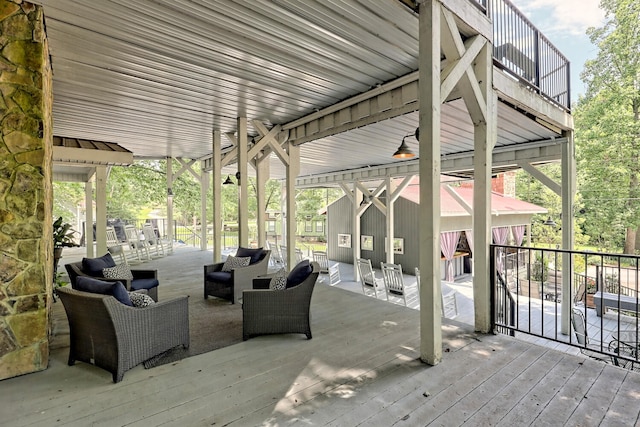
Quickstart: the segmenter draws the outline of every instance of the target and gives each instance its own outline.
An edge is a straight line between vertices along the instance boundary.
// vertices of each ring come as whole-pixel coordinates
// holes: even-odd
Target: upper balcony
[[[494,64],[527,85],[533,90],[550,101],[570,112],[571,105],[570,88],[570,64],[567,58],[508,0],[469,0],[479,7],[491,19],[493,26]]]

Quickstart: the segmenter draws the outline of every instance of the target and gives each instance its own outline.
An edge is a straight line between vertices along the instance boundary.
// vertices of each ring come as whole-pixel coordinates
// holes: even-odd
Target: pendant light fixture
[[[396,151],[392,156],[393,158],[402,159],[406,159],[415,157],[415,153],[413,153],[406,143],[406,138],[414,135],[419,142],[419,128],[416,128],[415,134],[410,134],[403,137],[401,144]]]
[[[226,179],[223,183],[223,185],[230,185],[234,184],[233,180],[229,177],[231,176],[229,174]],[[237,184],[240,185],[240,172],[236,172],[235,176],[237,180]]]

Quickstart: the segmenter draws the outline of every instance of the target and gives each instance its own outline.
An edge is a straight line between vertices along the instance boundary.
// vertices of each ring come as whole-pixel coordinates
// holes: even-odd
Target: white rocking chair
[[[361,284],[362,286],[363,294],[367,295],[371,295],[371,290],[373,290],[373,296],[377,298],[378,287],[379,288],[384,285],[383,279],[376,278],[371,263],[370,259],[366,259],[358,258],[357,261],[357,266]]]
[[[458,310],[457,299],[455,290],[451,290],[446,293],[442,293],[442,289],[441,288],[442,308],[442,317],[453,319],[458,316]],[[415,275],[417,282],[418,293],[420,290],[421,283],[420,280],[420,270],[416,266],[415,271]]]
[[[139,238],[138,230],[132,225],[125,225],[125,232],[127,240],[126,244],[128,245],[130,251],[130,255],[135,256],[138,262],[142,262],[144,254],[146,253],[145,259],[150,259],[147,247],[145,245]],[[140,256],[142,252],[143,256]]]
[[[158,258],[166,256],[164,245],[158,237],[155,232],[151,224],[144,224],[142,229],[144,238],[145,238],[144,243],[147,247],[147,251],[151,251],[155,250],[155,255],[152,257]]]
[[[387,299],[389,301],[389,297],[396,298],[402,298],[402,299],[406,307],[406,295],[403,276],[402,268],[400,264],[385,263],[381,261],[381,266]]]
[[[107,249],[109,253],[113,256],[119,256],[122,263],[127,264],[127,259],[123,247],[122,243],[118,240],[117,234],[113,226],[106,226],[106,233]]]

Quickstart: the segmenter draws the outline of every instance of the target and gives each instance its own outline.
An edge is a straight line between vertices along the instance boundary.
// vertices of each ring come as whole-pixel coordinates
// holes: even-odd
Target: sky
[[[599,7],[599,0],[510,0],[560,51],[570,61],[571,73],[571,101],[575,104],[580,94],[585,94],[585,87],[580,77],[585,61],[596,57],[598,48],[591,43],[586,33],[587,28],[603,26],[604,20],[604,12]]]

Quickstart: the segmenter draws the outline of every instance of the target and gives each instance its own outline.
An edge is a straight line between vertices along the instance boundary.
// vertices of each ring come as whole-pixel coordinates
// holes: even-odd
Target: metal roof
[[[257,0],[236,2],[217,0],[85,0],[38,0],[44,9],[53,69],[54,135],[117,143],[139,157],[168,157],[201,158],[210,155],[214,128],[224,133],[236,131],[236,117],[248,117],[250,135],[257,135],[250,122],[257,119],[267,124],[285,124],[416,71],[418,60],[418,15],[397,0]],[[312,175],[393,162],[391,156],[404,136],[415,131],[419,115],[415,112],[301,145],[301,175]],[[554,139],[561,134],[539,123],[504,102],[499,105],[498,148]],[[444,104],[442,116],[442,152],[444,156],[473,152],[473,126],[461,99]],[[272,161],[271,176],[284,177],[282,166]],[[417,152],[417,140],[407,137],[408,144]]]

